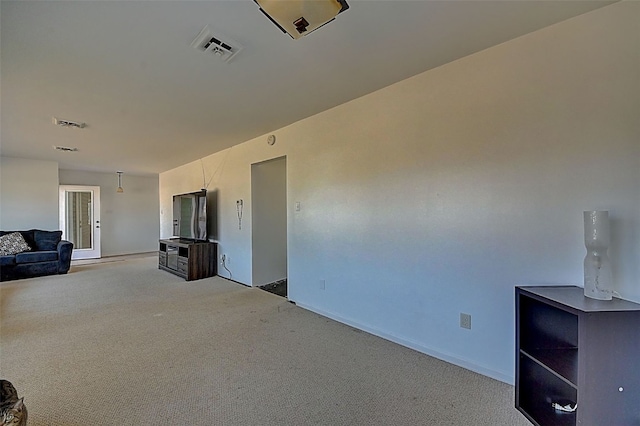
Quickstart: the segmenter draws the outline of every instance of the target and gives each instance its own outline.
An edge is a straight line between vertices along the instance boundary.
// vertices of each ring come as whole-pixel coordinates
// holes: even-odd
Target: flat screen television
[[[197,192],[175,195],[173,197],[173,236],[185,239],[194,240],[207,240],[207,203],[206,190],[202,190]]]

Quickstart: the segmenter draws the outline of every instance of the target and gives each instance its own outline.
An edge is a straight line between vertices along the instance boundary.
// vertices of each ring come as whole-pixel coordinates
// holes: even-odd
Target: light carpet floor
[[[79,426],[98,425],[526,425],[530,424],[513,408],[513,387],[433,358],[299,308],[276,295],[243,286],[217,277],[189,282],[157,269],[157,258],[149,257],[119,262],[74,266],[68,275],[46,277],[0,283],[0,375],[14,383],[29,409],[29,426],[50,425]]]

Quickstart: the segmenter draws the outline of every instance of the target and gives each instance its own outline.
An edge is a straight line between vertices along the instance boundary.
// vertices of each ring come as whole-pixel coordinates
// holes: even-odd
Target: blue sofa
[[[0,281],[4,281],[55,274],[65,274],[69,271],[73,246],[71,242],[61,239],[62,231],[49,231],[34,229],[26,231],[0,231],[0,237],[17,232],[21,234],[28,247],[19,253],[0,256]]]

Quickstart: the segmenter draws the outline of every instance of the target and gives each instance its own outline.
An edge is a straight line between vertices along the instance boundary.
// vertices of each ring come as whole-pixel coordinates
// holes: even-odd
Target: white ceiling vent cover
[[[76,122],[68,120],[61,119],[55,118],[57,117],[52,117],[52,120],[53,124],[63,127],[75,128],[82,129],[86,127],[86,123],[82,122]]]
[[[201,51],[209,53],[221,59],[226,62],[228,62],[238,53],[242,50],[242,46],[238,43],[226,37],[221,36],[212,32],[207,25],[204,28],[192,43],[191,46]]]
[[[65,152],[77,152],[79,148],[73,147],[57,146],[53,146],[54,149],[57,150]]]

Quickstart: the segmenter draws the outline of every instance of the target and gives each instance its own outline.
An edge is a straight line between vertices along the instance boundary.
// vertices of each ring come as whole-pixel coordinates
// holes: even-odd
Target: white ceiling
[[[162,172],[282,127],[427,70],[538,29],[606,5],[612,1],[521,1],[457,1],[347,0],[351,7],[334,21],[298,41],[290,38],[271,23],[251,0],[208,1],[1,1],[0,6],[1,64],[1,155],[6,156],[59,161],[60,168],[148,175]],[[240,43],[244,48],[229,64],[189,46],[205,26]],[[88,123],[82,130],[54,126],[52,117]],[[54,150],[53,145],[79,148],[77,152],[65,153]]]

